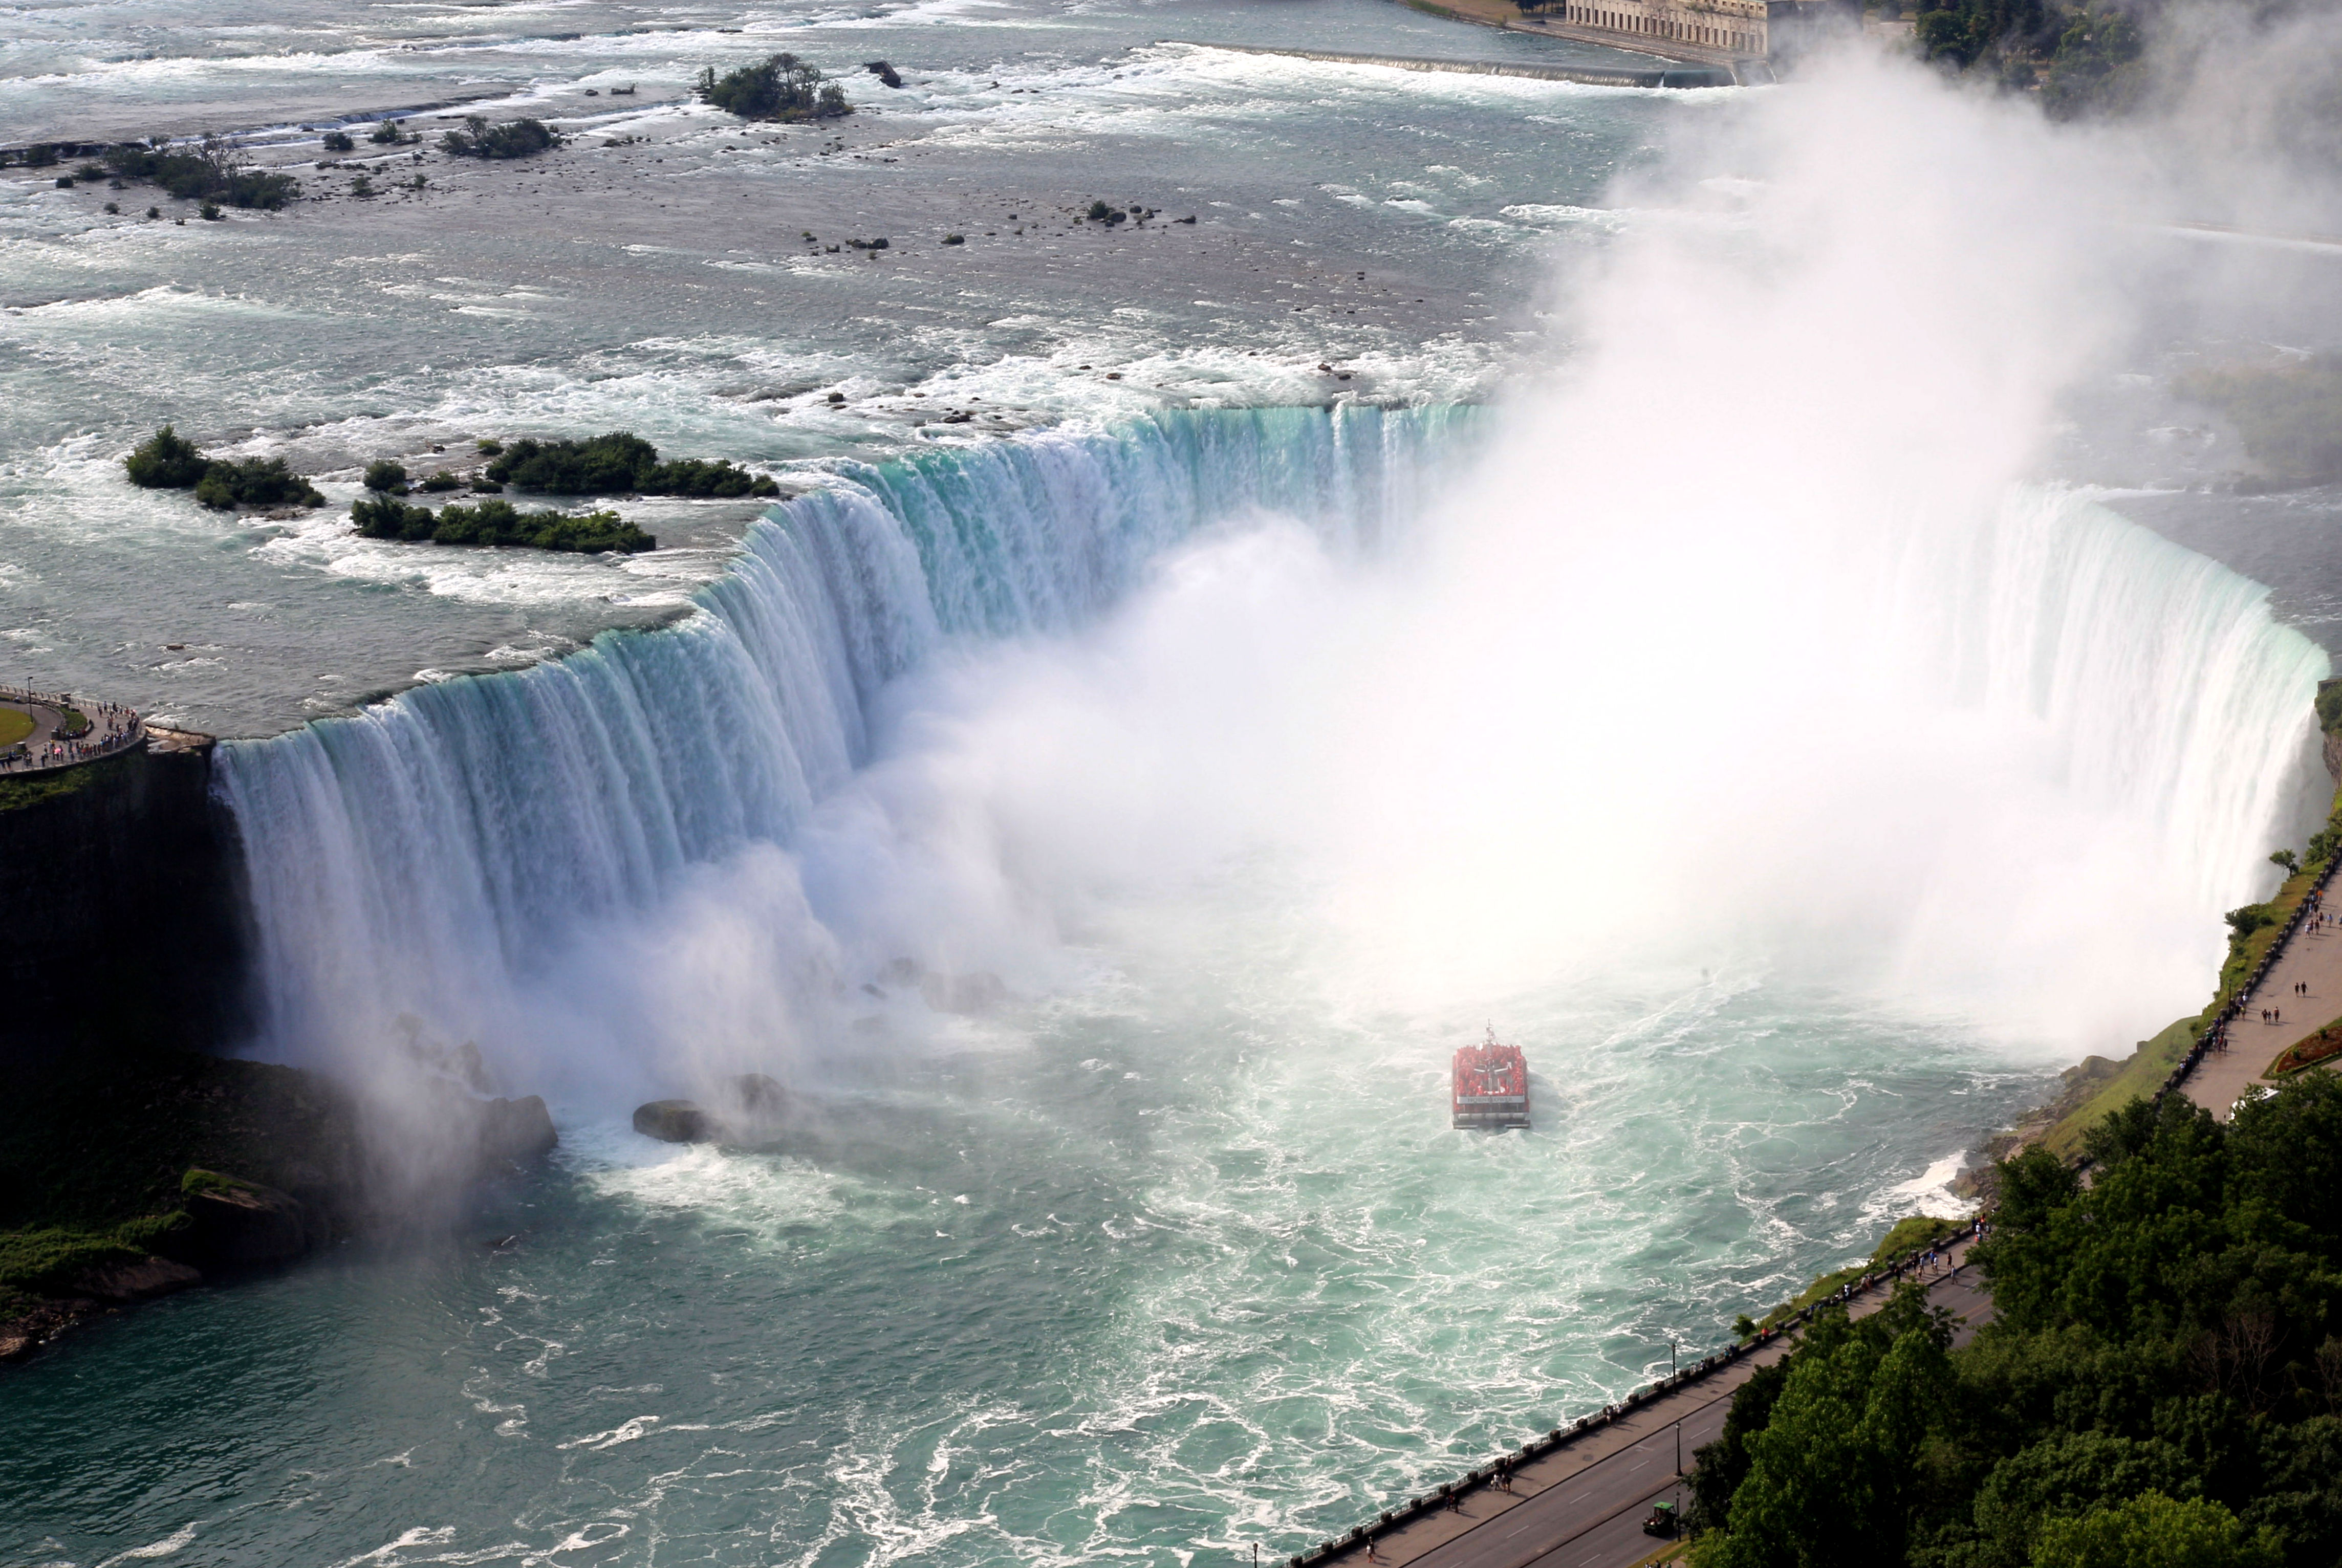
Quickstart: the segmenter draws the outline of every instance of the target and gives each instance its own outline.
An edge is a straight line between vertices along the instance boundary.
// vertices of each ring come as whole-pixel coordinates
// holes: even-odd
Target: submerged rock
[[[649,1102],[635,1109],[632,1123],[635,1132],[669,1143],[690,1143],[712,1141],[715,1135],[715,1121],[704,1108],[692,1101],[669,1099]]]
[[[733,1079],[728,1086],[730,1094],[745,1111],[754,1114],[777,1114],[788,1106],[790,1098],[784,1086],[769,1075],[758,1073],[750,1073]]]
[[[124,1303],[145,1300],[202,1283],[203,1274],[193,1266],[151,1256],[142,1261],[103,1263],[85,1269],[73,1279],[70,1286],[75,1293],[108,1302]]]
[[[636,1108],[632,1120],[636,1132],[667,1142],[688,1143],[726,1141],[756,1142],[776,1132],[789,1112],[794,1101],[786,1087],[766,1074],[752,1073],[718,1082],[714,1109],[693,1101],[676,1099],[649,1102]]]
[[[481,1104],[478,1114],[477,1144],[483,1167],[532,1163],[550,1153],[558,1144],[558,1136],[543,1099],[533,1095],[516,1099],[493,1099]]]

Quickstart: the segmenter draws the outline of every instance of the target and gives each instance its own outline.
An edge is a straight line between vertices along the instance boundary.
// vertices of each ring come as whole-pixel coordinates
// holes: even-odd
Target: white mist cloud
[[[913,686],[890,762],[865,782],[931,848],[1077,922],[1103,903],[1176,904],[1204,874],[1266,856],[1335,937],[1332,987],[1416,1008],[1463,1007],[1572,975],[1732,958],[1822,976],[2054,1052],[2121,1045],[2200,1003],[2222,942],[2217,911],[2256,893],[2298,805],[2309,693],[2325,656],[2270,620],[2251,585],[2076,499],[2027,487],[2066,390],[2107,364],[2151,304],[2157,192],[2125,136],[2047,125],[2029,105],[1947,87],[1919,70],[1851,59],[1829,75],[1692,128],[1621,201],[1669,218],[1637,224],[1557,291],[1575,352],[1508,400],[1493,449],[1393,560],[1335,562],[1296,526],[1240,528],[1181,552],[1112,623],[1084,638],[981,653]]]
[[[477,1037],[513,1083],[609,1104],[886,1041],[982,1029],[938,1012],[924,981],[990,973],[1027,995],[1075,983],[1092,954],[1130,941],[1199,954],[1198,927],[1271,909],[1305,985],[1338,1008],[1389,1007],[1469,1021],[1512,997],[1624,980],[1661,994],[1712,964],[1833,985],[1911,1014],[1974,1023],[2037,1056],[2121,1047],[2200,1003],[2222,944],[2217,912],[2263,889],[2266,851],[2294,834],[2321,652],[2272,622],[2254,585],[2074,497],[2028,484],[2067,388],[2107,368],[2184,271],[2157,233],[2168,193],[2130,135],[2047,126],[2031,108],[1878,61],[1851,60],[1804,84],[1683,117],[1659,166],[1621,185],[1617,237],[1556,279],[1567,355],[1526,370],[1477,459],[1402,537],[1362,557],[1290,520],[1241,516],[1163,558],[1146,586],[1085,632],[950,647],[895,684],[877,719],[878,760],[819,802],[796,838],[694,868],[653,898],[556,932],[493,930],[495,867],[408,853],[286,799],[320,846],[317,865],[276,865],[271,958],[308,999],[292,1054],[363,1064],[379,1057],[384,1020],[412,1008],[449,1041]],[[462,802],[418,803],[401,844],[424,845]],[[540,813],[627,807],[564,789]]]

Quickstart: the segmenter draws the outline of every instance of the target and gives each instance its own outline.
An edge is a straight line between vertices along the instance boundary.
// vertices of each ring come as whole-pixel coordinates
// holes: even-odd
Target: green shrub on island
[[[526,491],[553,494],[642,494],[707,498],[777,495],[778,484],[725,460],[680,459],[660,462],[655,446],[628,432],[613,432],[586,439],[544,442],[525,438],[505,444],[485,472],[485,478]]]
[[[770,497],[779,494],[778,484],[767,477],[753,474],[726,460],[677,459],[659,464],[642,477],[636,488],[641,494],[697,498]]]
[[[1856,1323],[1836,1309],[1815,1320],[1792,1354],[1738,1390],[1722,1438],[1701,1451],[1694,1480],[1695,1568],[1767,1568],[1874,1562],[1937,1568],[2318,1568],[2342,1560],[2342,1077],[2313,1066],[2271,1093],[2250,1094],[2225,1124],[2179,1095],[2134,1102],[2087,1134],[2091,1182],[2037,1146],[2001,1163],[1993,1229],[1972,1256],[1990,1282],[1997,1318],[1962,1349],[1949,1349],[1952,1323],[1907,1283],[1883,1312]]]
[[[290,176],[252,168],[245,154],[223,138],[214,135],[194,147],[172,147],[167,138],[156,137],[145,144],[123,143],[104,154],[104,164],[120,179],[156,184],[175,199],[205,199],[247,209],[277,210],[299,195],[299,184]]]
[[[347,153],[355,151],[355,142],[345,131],[334,131],[324,134],[322,145],[325,151],[335,153]]]
[[[473,505],[447,504],[435,514],[428,508],[405,503],[388,495],[375,495],[355,503],[351,518],[361,536],[439,544],[525,547],[567,553],[639,553],[656,548],[656,539],[610,510],[571,514],[547,509],[523,513],[501,499],[485,499]]]
[[[408,480],[408,474],[403,464],[394,460],[383,459],[372,462],[364,470],[362,483],[370,491],[404,493]]]
[[[205,506],[228,511],[239,506],[267,507],[287,505],[312,507],[323,504],[325,498],[306,478],[290,472],[284,458],[251,458],[234,463],[215,461],[195,487],[195,497]]]
[[[397,145],[420,140],[419,135],[409,135],[405,131],[404,119],[388,119],[377,123],[368,136],[369,143],[381,145]]]
[[[176,435],[174,425],[167,424],[133,451],[125,460],[125,468],[131,483],[143,488],[191,488],[200,481],[210,462],[191,442]]]
[[[697,97],[714,107],[745,119],[787,122],[845,116],[854,112],[839,84],[824,80],[817,68],[790,53],[780,53],[717,78],[712,65],[705,69],[696,87]]]
[[[451,155],[495,159],[514,159],[534,155],[562,145],[562,137],[535,118],[524,118],[492,125],[483,116],[474,115],[466,117],[465,131],[449,130],[441,136],[441,149]]]
[[[460,488],[464,482],[460,477],[450,471],[441,470],[421,482],[418,488],[429,492],[445,492]]]
[[[133,484],[144,488],[194,490],[195,500],[213,509],[232,510],[239,506],[323,505],[325,498],[306,478],[291,472],[283,458],[248,458],[238,461],[210,459],[167,424],[125,458],[125,472]]]

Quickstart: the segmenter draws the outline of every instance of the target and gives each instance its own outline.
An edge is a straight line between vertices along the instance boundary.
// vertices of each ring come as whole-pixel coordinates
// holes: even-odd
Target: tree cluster
[[[845,116],[853,112],[840,84],[825,80],[817,68],[790,53],[780,53],[717,78],[713,66],[705,69],[695,88],[701,100],[720,110],[746,119],[766,121],[798,121]]]
[[[2069,6],[2048,0],[1920,0],[1914,34],[1926,56],[1961,70],[1984,69],[2013,86],[2039,88],[2051,112],[2069,115],[2094,109],[2119,110],[2135,105],[2144,85],[2145,20],[2157,0],[2103,0]]]
[[[155,136],[144,143],[122,143],[107,149],[101,157],[106,170],[126,182],[141,182],[157,185],[175,198],[223,202],[237,207],[277,210],[299,195],[299,184],[289,175],[252,168],[242,151],[215,135],[193,146],[174,146],[166,137]]]
[[[470,115],[465,118],[464,130],[450,130],[442,135],[440,148],[450,155],[495,159],[514,159],[534,155],[562,145],[562,137],[537,119],[525,117],[492,125],[484,116]],[[395,122],[385,122],[392,129],[395,139]]]
[[[473,505],[447,504],[435,514],[427,507],[406,503],[377,492],[353,504],[352,521],[360,535],[374,538],[454,544],[513,546],[568,553],[637,553],[656,548],[656,539],[610,510],[569,514],[549,509],[522,512],[500,498],[485,499]]]
[[[2319,1068],[2242,1104],[2227,1125],[2179,1097],[2135,1102],[2088,1134],[2092,1181],[2037,1148],[2002,1163],[1994,1230],[1973,1254],[1990,1279],[1997,1318],[1956,1352],[1946,1316],[1908,1284],[1884,1311],[1857,1323],[1837,1312],[1817,1322],[1790,1357],[1742,1386],[1722,1437],[1702,1451],[1695,1482],[1695,1568],[2324,1568],[2342,1559],[2342,1080]]]
[[[283,458],[246,458],[239,462],[209,458],[167,424],[127,456],[125,466],[131,483],[144,488],[190,489],[204,506],[230,511],[241,506],[320,505],[325,498],[303,476],[291,473]]]
[[[728,461],[676,459],[661,462],[653,444],[627,432],[613,432],[586,439],[543,442],[525,438],[501,447],[485,472],[486,479],[536,493],[566,495],[633,494],[727,498],[777,495],[778,488],[774,480],[751,474]]]

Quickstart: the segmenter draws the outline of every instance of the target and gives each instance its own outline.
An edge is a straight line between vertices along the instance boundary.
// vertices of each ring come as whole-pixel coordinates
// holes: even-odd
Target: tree
[[[704,70],[695,91],[709,105],[746,119],[769,121],[796,121],[843,116],[853,112],[840,85],[825,81],[817,68],[792,54],[780,53],[717,78],[712,65]]]
[[[2152,1490],[2123,1503],[2097,1508],[2078,1517],[2048,1520],[2042,1525],[2031,1568],[2278,1568],[2284,1558],[2273,1533],[2250,1531],[2220,1503],[2199,1499],[2178,1500]]]
[[[166,424],[126,457],[125,466],[131,483],[144,488],[188,488],[199,483],[209,462],[193,443],[177,436],[173,425]]]
[[[441,149],[452,155],[496,160],[530,156],[562,145],[562,137],[537,119],[526,117],[491,126],[484,116],[466,116],[465,131],[451,130],[442,135]]]

